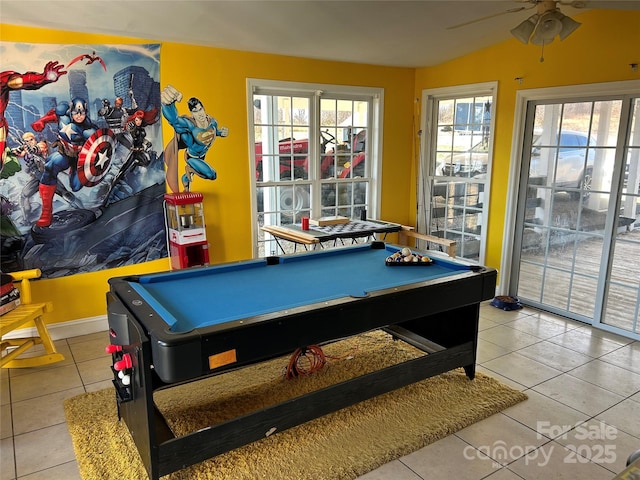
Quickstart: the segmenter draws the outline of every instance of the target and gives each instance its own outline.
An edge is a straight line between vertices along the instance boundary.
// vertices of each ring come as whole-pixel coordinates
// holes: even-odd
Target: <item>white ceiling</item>
[[[279,0],[129,0],[125,1],[65,0],[0,0],[0,21],[7,24],[44,27],[74,31],[100,33],[152,40],[212,46],[230,49],[379,65],[410,67],[432,66],[511,38],[509,31],[534,13],[536,0],[461,1],[457,0],[355,0],[351,1]],[[580,2],[567,0],[559,5],[563,14],[573,17],[590,8],[640,10],[640,1],[586,0]],[[446,28],[492,15],[496,16],[454,29]],[[584,8],[575,8],[569,4],[583,4]],[[520,8],[524,10],[508,12]]]

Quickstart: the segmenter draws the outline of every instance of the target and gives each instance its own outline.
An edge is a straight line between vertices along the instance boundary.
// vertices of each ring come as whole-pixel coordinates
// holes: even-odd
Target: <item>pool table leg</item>
[[[475,362],[474,364],[468,365],[463,367],[466,374],[469,379],[472,380],[475,378],[475,373],[476,367]]]
[[[159,445],[163,442],[175,438],[164,418],[157,409],[153,401],[153,391],[164,383],[151,371],[152,355],[150,341],[137,321],[126,316],[126,322],[122,316],[110,315],[109,324],[112,332],[122,332],[122,335],[112,336],[111,343],[122,348],[112,354],[114,363],[113,371],[114,375],[113,383],[115,388],[119,420],[124,422],[133,439],[150,480],[158,480],[164,473],[160,471],[160,460]],[[117,362],[122,361],[126,355],[131,366],[122,371],[129,376],[129,385],[125,384],[118,374],[121,365],[116,366]]]
[[[473,380],[475,376],[479,314],[479,304],[476,303],[451,310],[441,312],[425,317],[403,322],[385,329],[394,335],[428,353],[434,353],[467,345],[464,349],[465,358],[468,358],[469,363],[461,365],[469,379]]]

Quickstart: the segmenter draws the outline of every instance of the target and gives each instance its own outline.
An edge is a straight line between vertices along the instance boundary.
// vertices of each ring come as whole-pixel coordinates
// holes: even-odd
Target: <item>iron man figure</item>
[[[46,64],[42,73],[32,72],[27,72],[23,74],[13,71],[6,71],[0,72],[0,171],[4,165],[6,142],[8,131],[8,124],[5,117],[5,111],[9,102],[9,95],[11,90],[35,90],[39,89],[43,86],[57,81],[59,77],[66,74],[65,67],[56,61],[51,61]]]

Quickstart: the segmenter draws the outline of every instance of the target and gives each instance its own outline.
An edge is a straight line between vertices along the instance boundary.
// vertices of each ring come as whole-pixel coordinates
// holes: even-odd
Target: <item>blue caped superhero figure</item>
[[[182,180],[184,191],[190,191],[190,184],[194,175],[209,180],[215,180],[217,176],[216,172],[205,160],[205,156],[217,136],[224,137],[228,136],[228,127],[219,127],[216,119],[209,116],[198,98],[193,97],[189,99],[188,105],[191,115],[179,115],[175,104],[182,100],[182,93],[168,84],[161,93],[162,114],[175,131],[175,136],[167,145],[165,149],[165,162],[167,166],[167,182],[172,192],[179,192],[179,187],[177,181],[177,154],[179,150],[184,150],[186,165]]]

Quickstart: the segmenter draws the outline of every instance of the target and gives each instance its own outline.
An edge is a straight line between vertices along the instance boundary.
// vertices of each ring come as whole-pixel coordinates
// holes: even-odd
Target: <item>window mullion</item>
[[[322,91],[316,91],[313,95],[310,104],[309,120],[310,124],[309,153],[309,179],[312,183],[311,194],[311,216],[316,217],[321,216],[316,213],[321,211],[321,190],[320,181],[321,175],[319,174],[320,166],[320,127],[321,123],[320,114],[320,102]]]

